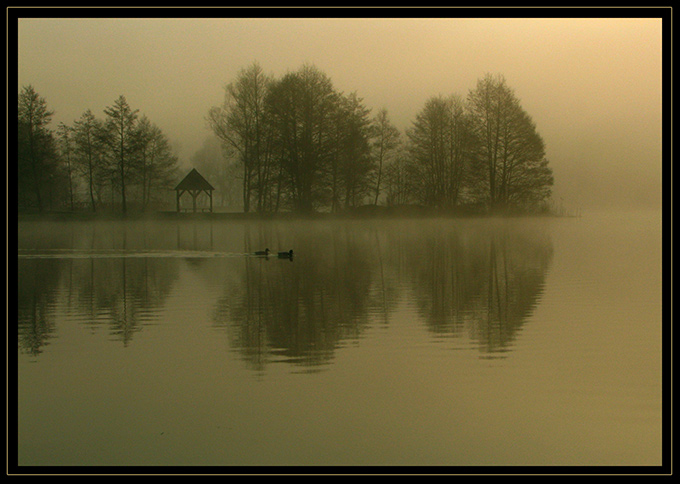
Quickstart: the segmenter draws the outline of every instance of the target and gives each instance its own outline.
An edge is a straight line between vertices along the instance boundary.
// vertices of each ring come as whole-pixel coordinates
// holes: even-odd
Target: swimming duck
[[[286,252],[278,252],[278,257],[281,258],[292,258],[293,256],[293,251],[292,249]]]
[[[256,250],[255,255],[262,256],[268,256],[270,252],[271,251],[267,248],[263,251],[257,251]]]

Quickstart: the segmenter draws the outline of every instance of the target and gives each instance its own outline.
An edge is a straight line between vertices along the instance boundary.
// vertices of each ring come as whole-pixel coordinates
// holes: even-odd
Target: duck
[[[281,258],[293,258],[293,251],[292,249],[286,252],[278,252],[278,257]]]
[[[270,252],[270,250],[271,249],[267,248],[263,251],[257,251],[256,250],[255,255],[262,256],[268,256]]]

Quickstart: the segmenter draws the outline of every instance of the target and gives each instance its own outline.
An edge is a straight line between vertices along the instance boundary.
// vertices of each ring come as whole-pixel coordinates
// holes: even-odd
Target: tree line
[[[309,63],[278,78],[265,74],[258,62],[240,70],[235,79],[225,86],[224,103],[207,111],[207,126],[221,145],[218,149],[205,145],[190,160],[218,190],[218,200],[231,203],[236,194],[243,212],[341,212],[367,205],[416,205],[451,211],[499,212],[512,210],[533,211],[546,210],[553,182],[552,171],[545,156],[545,145],[534,123],[502,75],[485,75],[465,97],[455,94],[429,97],[411,125],[400,133],[384,108],[373,114],[356,92],[346,94],[336,89],[328,75]],[[69,127],[61,123],[55,132],[48,128],[53,113],[30,85],[19,94],[18,119],[18,149],[19,209],[87,206],[94,212],[98,207],[118,205],[125,213],[131,203],[142,210],[153,207],[177,181],[177,158],[172,152],[169,141],[159,127],[130,107],[122,95],[97,118],[89,109]]]
[[[159,199],[165,198],[163,192],[175,182],[178,159],[173,153],[168,139],[160,128],[137,110],[132,109],[123,94],[104,110],[104,116],[98,119],[89,108],[71,125],[60,123],[55,131],[49,127],[54,112],[48,109],[46,100],[38,94],[32,86],[24,86],[18,97],[18,147],[17,152],[18,210],[35,210],[76,209],[83,206],[94,212],[103,207],[119,206],[125,214],[131,205],[142,210],[149,208]]]
[[[414,204],[448,210],[467,209],[489,211],[525,210],[545,210],[553,182],[552,171],[545,156],[545,145],[534,123],[502,75],[485,75],[465,98],[455,94],[429,98],[411,125],[402,134],[390,120],[386,108],[373,115],[356,92],[345,94],[336,90],[328,76],[316,67],[308,64],[279,78],[266,75],[258,63],[239,71],[235,80],[226,85],[223,105],[210,108],[207,119],[210,128],[220,141],[231,169],[232,176],[237,172],[244,211],[273,212],[288,210],[300,212],[325,211],[338,212],[365,205],[405,205]]]

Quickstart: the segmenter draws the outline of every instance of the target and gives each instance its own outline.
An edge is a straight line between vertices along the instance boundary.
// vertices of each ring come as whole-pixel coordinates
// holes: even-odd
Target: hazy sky
[[[204,120],[209,108],[222,103],[225,84],[235,79],[238,71],[257,60],[265,72],[278,77],[309,62],[330,76],[336,89],[347,93],[355,91],[374,112],[384,107],[400,130],[408,127],[429,97],[456,93],[464,97],[486,73],[503,74],[546,142],[547,156],[555,173],[555,199],[563,198],[567,206],[595,207],[629,200],[647,204],[661,201],[661,19],[513,18],[185,18],[94,19],[90,18],[19,19],[18,87],[31,84],[55,112],[52,127],[63,121],[69,125],[89,108],[99,117],[123,93],[130,105],[159,126],[179,150],[180,159],[185,165],[210,133]],[[276,15],[297,13],[293,10],[275,11]],[[227,9],[225,15],[239,12]]]

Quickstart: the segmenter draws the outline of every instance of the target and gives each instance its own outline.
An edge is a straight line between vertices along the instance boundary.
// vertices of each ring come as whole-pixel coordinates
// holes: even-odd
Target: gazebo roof
[[[216,190],[194,167],[177,186],[174,190]]]

